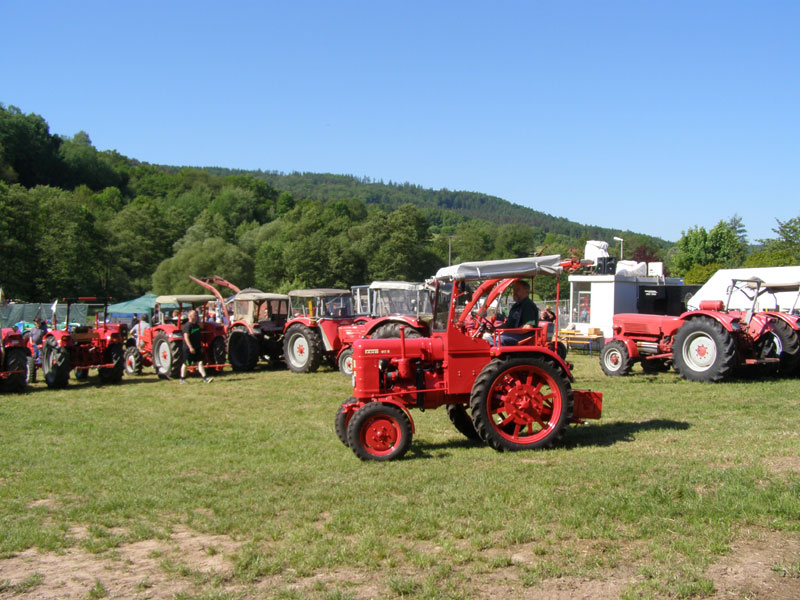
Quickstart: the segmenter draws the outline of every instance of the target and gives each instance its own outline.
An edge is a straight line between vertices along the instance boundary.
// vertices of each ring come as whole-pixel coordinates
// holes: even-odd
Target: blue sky
[[[342,173],[433,187],[481,192],[584,223],[623,228],[675,240],[691,226],[712,227],[738,213],[752,240],[773,236],[776,221],[800,216],[800,2],[675,1],[385,2],[266,2],[34,1],[0,0],[0,102],[42,115],[54,133],[70,136],[85,129],[96,146],[152,163],[273,170]]]

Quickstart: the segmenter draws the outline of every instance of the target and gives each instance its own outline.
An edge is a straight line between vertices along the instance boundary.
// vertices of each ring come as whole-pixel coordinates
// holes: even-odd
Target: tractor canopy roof
[[[158,296],[155,301],[157,304],[170,304],[181,305],[188,304],[194,306],[202,305],[207,302],[216,300],[215,296],[208,294],[201,295],[197,294],[195,295],[168,295]]]
[[[321,288],[319,289],[312,289],[294,290],[290,291],[288,295],[291,297],[307,297],[305,298],[319,297],[350,296],[351,291],[349,290],[326,288]]]
[[[288,300],[289,296],[284,294],[268,293],[263,292],[254,288],[247,288],[234,295],[234,300],[249,301],[280,300]]]
[[[468,281],[520,277],[529,277],[541,274],[556,276],[562,271],[560,255],[543,256],[513,259],[467,262],[442,268],[436,274],[435,279],[447,281],[464,280]]]
[[[394,281],[376,281],[369,285],[369,289],[385,289],[400,290],[417,291],[425,288],[423,283],[416,282]]]
[[[800,282],[776,282],[764,281],[757,277],[747,280],[733,280],[734,284],[738,283],[740,287],[744,286],[753,289],[759,287],[763,290],[771,293],[799,291],[800,289]]]

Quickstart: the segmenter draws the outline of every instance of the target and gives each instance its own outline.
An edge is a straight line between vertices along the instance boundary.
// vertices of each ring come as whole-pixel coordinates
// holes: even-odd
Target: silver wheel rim
[[[703,332],[692,333],[687,339],[683,351],[683,356],[685,361],[694,371],[701,372],[708,370],[714,365],[717,357],[717,349],[716,344],[712,338]]]
[[[289,347],[291,359],[293,364],[298,367],[303,367],[309,361],[309,352],[308,354],[309,345],[304,335],[300,334],[295,334],[290,338]]]
[[[169,372],[171,367],[172,358],[168,342],[160,341],[157,346],[155,354],[155,357],[158,362],[158,371],[163,374]]]
[[[605,354],[604,361],[607,369],[611,371],[615,371],[619,370],[622,364],[622,355],[620,351],[616,348],[609,351]],[[616,360],[616,363],[613,361]]]

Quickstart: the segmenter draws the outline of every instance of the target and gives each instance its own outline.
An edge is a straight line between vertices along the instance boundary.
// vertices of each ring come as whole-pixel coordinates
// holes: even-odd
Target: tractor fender
[[[292,318],[287,320],[284,326],[284,335],[289,327],[293,325],[298,323],[303,325],[309,328],[315,328],[319,326],[316,320],[303,316],[296,316]]]
[[[538,346],[534,347],[518,346],[512,346],[510,347],[504,347],[502,353],[495,355],[496,358],[505,359],[515,357],[531,356],[532,357],[545,356],[553,360],[564,372],[571,383],[575,381],[571,371],[570,365],[555,352],[545,347]]]
[[[787,323],[790,327],[796,331],[800,330],[800,318],[796,315],[792,315],[787,313],[777,312],[768,312],[767,315],[775,319],[779,319]]]
[[[639,358],[640,354],[637,346],[634,340],[628,337],[621,337],[607,338],[603,343],[607,343],[613,340],[621,341],[625,346],[627,351],[630,358],[633,359]]]
[[[685,313],[680,316],[680,319],[686,322],[696,318],[705,317],[710,318],[716,321],[726,329],[727,331],[732,332],[736,329],[733,325],[733,321],[739,319],[732,316],[728,313],[708,310],[698,310]]]
[[[255,335],[254,329],[252,325],[248,322],[244,320],[237,320],[233,321],[227,329],[227,331],[230,331],[237,327],[242,327],[246,329],[250,335]]]
[[[46,344],[48,340],[52,338],[58,346],[64,347],[73,346],[72,336],[67,332],[62,330],[50,330],[43,336],[42,341],[42,345]]]
[[[383,403],[392,405],[402,410],[406,414],[409,419],[411,428],[411,433],[414,434],[416,433],[415,428],[415,424],[410,412],[407,406],[402,402],[392,397],[380,397],[375,399],[375,401]]]

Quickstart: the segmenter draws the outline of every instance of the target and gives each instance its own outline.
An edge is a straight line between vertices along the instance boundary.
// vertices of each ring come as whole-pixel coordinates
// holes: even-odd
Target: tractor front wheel
[[[62,388],[68,385],[69,378],[69,374],[72,368],[70,358],[67,349],[58,345],[55,338],[49,338],[43,346],[42,363],[42,368],[45,380],[49,388]]]
[[[323,355],[323,344],[319,332],[299,323],[295,323],[289,327],[284,338],[284,357],[287,365],[294,373],[305,373],[314,372],[319,368]]]
[[[159,377],[164,378],[178,378],[180,374],[180,369],[183,358],[183,351],[181,342],[169,340],[167,334],[162,331],[156,334],[153,340],[153,363]]]
[[[133,376],[134,375],[141,375],[143,367],[142,356],[138,348],[131,346],[125,350],[124,357],[124,366],[126,374]]]
[[[702,382],[718,382],[732,375],[737,362],[736,349],[733,337],[720,323],[710,318],[702,317],[691,319],[679,328],[674,338],[673,355],[673,364],[676,371],[687,380]]]
[[[628,352],[626,345],[621,340],[612,340],[603,347],[600,356],[600,362],[603,372],[608,376],[625,376],[629,374],[631,370],[633,362]]]
[[[351,347],[344,350],[339,354],[338,361],[338,367],[341,374],[346,377],[351,377],[353,373],[353,349]]]
[[[6,351],[3,366],[5,371],[15,371],[2,381],[2,386],[6,391],[13,392],[24,392],[26,385],[28,366],[28,358],[26,352],[21,348],[11,348]]]
[[[506,360],[494,359],[485,366],[476,380],[472,390],[470,401],[472,419],[476,430],[484,441],[500,452],[551,447],[561,438],[573,412],[573,399],[568,380],[560,368],[548,360],[540,357],[520,357]]]
[[[369,402],[356,411],[351,418],[347,428],[347,438],[348,444],[357,456],[363,460],[387,461],[401,458],[409,448],[412,438],[410,421],[408,416],[403,410],[396,406],[380,402]]]
[[[103,383],[117,383],[121,381],[125,369],[124,352],[121,344],[110,344],[107,349],[106,358],[114,366],[102,368],[98,370],[100,378]]]

